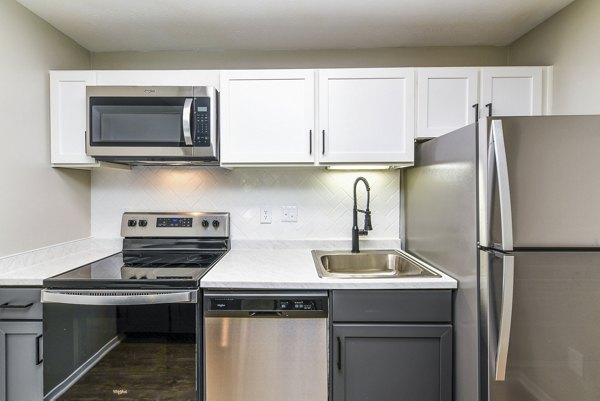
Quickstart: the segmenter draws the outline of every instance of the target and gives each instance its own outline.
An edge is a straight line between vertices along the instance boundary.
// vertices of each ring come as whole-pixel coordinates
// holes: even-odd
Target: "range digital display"
[[[192,227],[192,218],[157,218],[157,227],[168,227],[172,228],[177,227]]]

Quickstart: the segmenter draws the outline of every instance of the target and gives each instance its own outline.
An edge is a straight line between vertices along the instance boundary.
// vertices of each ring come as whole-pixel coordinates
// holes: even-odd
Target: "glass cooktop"
[[[225,252],[189,253],[161,253],[146,255],[140,255],[122,252],[44,280],[43,285],[47,288],[152,288],[198,288],[201,277],[223,256]]]

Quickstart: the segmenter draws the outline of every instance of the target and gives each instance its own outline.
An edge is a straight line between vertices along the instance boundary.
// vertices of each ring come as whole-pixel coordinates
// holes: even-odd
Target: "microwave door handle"
[[[193,98],[186,98],[184,104],[182,118],[182,123],[184,139],[186,146],[192,146],[193,144],[191,133],[191,111],[193,100]]]

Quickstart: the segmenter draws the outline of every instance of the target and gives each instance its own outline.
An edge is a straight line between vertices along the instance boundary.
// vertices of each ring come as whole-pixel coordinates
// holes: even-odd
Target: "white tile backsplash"
[[[231,213],[231,235],[234,240],[260,239],[279,240],[314,239],[350,239],[352,220],[352,197],[353,183],[356,177],[363,176],[370,182],[373,231],[368,234],[370,239],[399,239],[399,174],[398,170],[384,171],[335,171],[312,168],[240,168],[229,170],[215,167],[197,168],[135,167],[131,170],[105,169],[92,170],[91,206],[92,237],[118,237],[120,233],[120,217],[124,211],[222,211]],[[282,206],[298,206],[298,222],[281,222]],[[259,212],[261,207],[272,207],[272,224],[260,224]],[[364,208],[366,201],[364,187],[360,183],[358,188],[359,208]],[[363,218],[359,216],[360,227]]]

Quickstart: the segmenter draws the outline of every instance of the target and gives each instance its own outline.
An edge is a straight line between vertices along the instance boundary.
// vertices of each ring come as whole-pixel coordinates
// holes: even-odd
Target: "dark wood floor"
[[[103,401],[108,400],[131,401],[197,401],[196,390],[196,349],[194,341],[178,342],[159,342],[132,340],[126,340],[116,347],[80,380],[58,399],[62,401]]]

